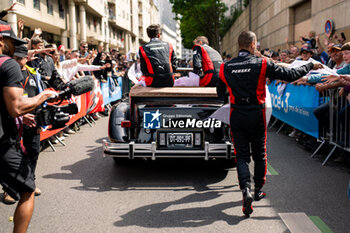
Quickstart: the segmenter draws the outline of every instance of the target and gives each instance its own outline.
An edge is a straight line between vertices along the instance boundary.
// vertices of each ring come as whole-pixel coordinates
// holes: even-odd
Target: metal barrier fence
[[[320,96],[320,102],[321,104],[319,108],[315,109],[315,115],[318,115],[319,123],[319,139],[321,143],[311,156],[312,157],[316,156],[317,153],[322,147],[325,143],[329,143],[333,147],[325,159],[322,164],[324,166],[328,161],[331,157],[337,148],[350,152],[350,126],[348,117],[349,113],[349,104],[346,95],[340,95],[339,92],[340,89],[330,89],[323,92]]]

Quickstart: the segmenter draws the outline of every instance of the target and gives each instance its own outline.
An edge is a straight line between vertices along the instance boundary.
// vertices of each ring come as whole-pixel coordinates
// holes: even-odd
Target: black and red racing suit
[[[173,71],[176,70],[176,56],[172,46],[170,43],[159,40],[160,39],[153,38],[150,42],[145,45],[140,47],[139,52],[140,56],[141,68],[146,85],[152,87],[172,87],[174,84],[174,78]]]
[[[265,116],[266,76],[270,79],[280,79],[288,81],[293,81],[307,74],[313,67],[312,62],[297,68],[291,69],[279,66],[265,58],[259,58],[249,53],[248,51],[242,50],[237,57],[221,65],[220,72],[220,79],[217,88],[218,96],[224,98],[227,86],[230,97],[231,108],[230,121],[231,132],[235,150],[239,183],[241,189],[250,188],[250,174],[248,166],[250,162],[250,147],[252,152],[252,157],[255,163],[254,170],[254,176],[255,188],[260,189],[265,185],[267,164],[266,153],[266,120]]]
[[[219,79],[219,74],[220,66],[223,61],[221,56],[217,51],[206,44],[202,45],[195,45],[193,48],[193,72],[199,75],[200,77],[200,81],[199,85],[202,86],[216,87],[218,79]],[[204,75],[204,76],[201,75],[201,71],[203,71]]]

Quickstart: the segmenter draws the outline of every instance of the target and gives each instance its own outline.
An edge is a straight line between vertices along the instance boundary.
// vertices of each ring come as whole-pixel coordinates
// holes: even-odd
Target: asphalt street
[[[254,202],[254,212],[249,219],[242,215],[242,195],[238,187],[236,169],[223,169],[208,162],[195,160],[139,161],[131,165],[116,166],[112,158],[103,158],[101,143],[107,136],[108,119],[106,117],[98,120],[94,128],[84,124],[78,133],[65,139],[66,146],[57,145],[54,153],[49,147],[40,154],[37,171],[37,185],[42,191],[42,195],[36,198],[34,214],[28,232],[36,233],[105,232],[248,232],[256,233],[265,232],[296,232],[288,219],[302,216],[323,232],[350,232],[350,203],[347,196],[349,177],[347,168],[333,162],[326,166],[321,166],[323,155],[310,159],[311,153],[298,144],[295,140],[284,135],[277,135],[274,130],[268,132],[268,154],[269,170],[265,187],[268,197],[258,202]],[[6,205],[0,202],[0,232],[11,232],[13,223],[8,220],[13,214],[16,205]]]

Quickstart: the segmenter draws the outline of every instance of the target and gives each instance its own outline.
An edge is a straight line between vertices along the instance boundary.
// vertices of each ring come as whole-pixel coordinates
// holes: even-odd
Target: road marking
[[[279,215],[283,221],[290,231],[292,233],[322,233],[320,230],[311,220],[305,213],[279,213]]]
[[[322,233],[333,233],[333,232],[321,218],[317,216],[309,216],[310,220],[320,229]]]
[[[269,175],[279,175],[277,171],[268,163],[267,164],[267,169],[269,173]]]

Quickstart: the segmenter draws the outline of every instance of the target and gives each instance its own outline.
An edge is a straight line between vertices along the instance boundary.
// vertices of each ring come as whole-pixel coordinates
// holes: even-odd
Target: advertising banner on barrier
[[[121,86],[122,88],[122,78],[120,77],[117,78],[117,80],[115,80],[112,78],[108,77],[107,82],[103,83],[101,83],[101,89],[103,97],[103,101],[104,105],[108,104],[115,101],[119,99],[121,99],[122,93]]]
[[[78,107],[78,113],[74,115],[71,115],[70,118],[69,122],[65,124],[68,125],[73,124],[74,122],[83,117],[86,115],[86,94],[82,94],[84,95],[76,96],[72,96],[72,98],[68,100],[63,101],[60,105],[60,106],[69,104],[70,103],[76,103]],[[56,134],[62,130],[62,128],[53,130],[49,130],[50,126],[47,127],[46,126],[40,134],[40,139],[41,141],[46,139]]]
[[[275,86],[275,81],[269,85],[269,90],[271,95],[271,99],[273,111],[272,115],[280,120],[297,129],[318,139],[319,134],[318,125],[318,121],[313,112],[314,109],[319,106],[319,92],[312,86],[296,86],[289,84],[287,84],[284,90],[279,86]]]
[[[117,83],[111,78],[108,78],[107,83],[101,83],[96,80],[96,87],[93,91],[83,94],[79,96],[73,96],[71,99],[63,101],[60,105],[65,105],[71,103],[77,103],[79,112],[75,115],[72,115],[69,122],[65,124],[68,126],[72,124],[79,119],[83,117],[87,114],[91,113],[104,111],[104,106],[109,103],[121,99],[122,95],[122,78],[118,76]],[[44,140],[60,132],[63,128],[53,130],[49,130],[51,126],[46,126],[43,130],[40,135],[40,139]]]

